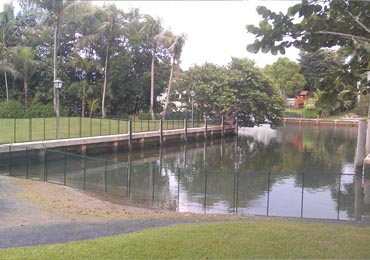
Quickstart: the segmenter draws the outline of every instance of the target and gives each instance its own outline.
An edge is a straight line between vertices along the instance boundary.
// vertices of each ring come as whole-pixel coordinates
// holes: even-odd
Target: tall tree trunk
[[[4,77],[5,81],[6,93],[6,99],[8,103],[9,100],[9,93],[8,84],[7,77],[7,73],[5,70]]]
[[[165,118],[167,111],[168,104],[170,100],[170,96],[172,83],[174,67],[175,63],[174,59],[171,67],[169,82],[168,87],[166,100],[162,114],[163,118]]]
[[[109,41],[107,41],[106,52],[105,64],[104,71],[104,81],[103,86],[102,103],[102,117],[104,118],[106,117],[105,110],[105,100],[107,84],[107,76],[108,64],[109,46]]]
[[[155,50],[153,49],[152,53],[151,70],[151,80],[150,103],[150,109],[149,111],[151,115],[152,120],[156,119],[155,118],[154,111],[153,106],[154,108],[154,70],[155,54]]]

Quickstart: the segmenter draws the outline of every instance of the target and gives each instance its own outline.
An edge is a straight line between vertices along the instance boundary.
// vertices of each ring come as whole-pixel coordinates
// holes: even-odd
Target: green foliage
[[[35,103],[37,104],[33,104],[28,110],[27,113],[27,117],[35,118],[40,117],[54,117],[55,115],[55,113],[53,105],[49,104]],[[61,114],[63,114],[62,112]]]
[[[224,116],[227,122],[232,123],[237,116],[241,126],[251,126],[261,124],[268,120],[275,124],[279,124],[284,106],[283,100],[277,89],[271,85],[270,81],[256,68],[251,60],[233,58],[231,63],[226,68],[211,64],[192,67],[186,75],[182,85],[185,91],[195,90],[196,94],[194,99],[200,112],[212,117],[220,118]]]
[[[302,0],[302,2],[291,7],[286,14],[273,12],[264,7],[258,7],[257,12],[263,17],[258,27],[253,25],[247,25],[247,30],[256,36],[255,42],[247,46],[247,50],[254,52],[270,52],[274,54],[284,52],[285,48],[293,46],[309,52],[314,52],[323,48],[338,47],[344,47],[345,51],[341,50],[337,53],[346,54],[346,69],[332,63],[334,58],[319,51],[316,56],[302,57],[308,61],[302,68],[305,75],[311,74],[307,79],[309,84],[308,88],[312,89],[320,85],[319,101],[318,107],[323,115],[351,109],[354,105],[353,95],[358,91],[350,88],[348,84],[349,74],[358,80],[360,76],[370,69],[370,26],[370,1],[326,1],[316,0],[310,1]],[[318,84],[323,75],[325,84]],[[327,58],[320,61],[320,56]],[[367,84],[362,84],[363,89]],[[336,76],[327,75],[329,73]],[[366,83],[366,79],[361,82]],[[357,86],[355,82],[352,86]],[[366,87],[363,91],[367,91]]]
[[[304,76],[300,72],[300,65],[295,62],[290,60],[287,58],[279,58],[276,62],[271,65],[266,65],[262,72],[269,78],[270,78],[273,83],[286,97],[295,97],[304,87],[306,82]]]
[[[302,112],[303,117],[308,118],[317,118],[318,116],[318,114],[316,110],[314,109],[312,109],[304,108]]]
[[[0,102],[0,118],[18,118],[25,117],[26,113],[24,105],[20,102],[18,101],[10,100],[9,102],[3,101],[4,102]]]

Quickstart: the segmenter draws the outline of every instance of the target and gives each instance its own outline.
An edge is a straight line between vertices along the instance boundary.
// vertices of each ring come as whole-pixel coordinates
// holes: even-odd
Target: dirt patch
[[[37,181],[4,176],[0,176],[0,198],[1,226],[7,226],[33,224],[39,224],[47,222],[51,222],[85,220],[91,220],[108,218],[137,217],[171,215],[176,213],[161,211],[155,211],[142,208],[119,205],[93,197],[88,193],[60,185]]]
[[[107,195],[87,192],[60,185],[28,179],[24,179],[5,176],[0,176],[0,216],[1,218],[0,227],[5,227],[53,223],[83,221],[98,221],[106,219],[139,218],[164,218],[183,217],[217,219],[227,220],[236,218],[240,219],[245,217],[226,215],[201,215],[189,213],[181,213],[164,210],[154,210],[117,204],[105,200]]]

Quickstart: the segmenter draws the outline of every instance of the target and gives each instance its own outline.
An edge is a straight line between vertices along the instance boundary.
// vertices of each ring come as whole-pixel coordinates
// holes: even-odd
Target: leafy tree
[[[213,64],[207,64],[200,66],[191,67],[187,73],[183,85],[188,87],[187,91],[194,90],[196,93],[195,102],[200,105],[207,115],[220,118],[224,116],[227,122],[232,123],[237,116],[240,126],[251,126],[261,124],[268,120],[276,125],[280,124],[280,121],[284,107],[284,103],[282,98],[275,86],[256,68],[253,61],[246,59],[233,58],[227,67],[218,66]]]
[[[360,76],[365,83],[367,78],[362,74],[370,69],[369,65],[370,29],[370,2],[364,1],[323,1],[315,0],[311,1],[303,0],[302,2],[291,7],[286,14],[273,12],[262,6],[257,7],[257,11],[263,18],[258,27],[251,25],[247,25],[247,30],[256,36],[255,42],[247,46],[248,51],[253,52],[261,51],[265,53],[270,52],[273,54],[279,53],[284,54],[286,48],[293,46],[309,52],[317,51],[321,48],[328,48],[337,46],[344,47],[352,53],[350,59],[337,70],[336,74],[349,69],[352,77],[358,80]],[[341,91],[340,85],[347,84],[347,82],[340,82],[336,81],[339,85],[335,86]],[[348,77],[347,72],[344,77]]]
[[[287,58],[279,58],[274,64],[270,65],[266,65],[263,71],[272,81],[281,92],[288,97],[293,97],[297,95],[300,90],[302,90],[306,82],[304,76],[300,72],[300,65],[295,62],[290,60]]]
[[[329,75],[340,67],[340,63],[344,63],[338,58],[338,55],[333,51],[323,49],[315,52],[306,52],[304,51],[300,52],[300,56],[299,60],[301,68],[301,72],[304,76],[306,81],[305,89],[312,91],[316,90],[319,86],[320,81]]]
[[[80,99],[81,97],[81,116],[84,117],[86,113],[85,112],[87,94],[92,92],[91,88],[90,90],[89,88],[89,84],[87,75],[93,71],[93,70],[97,70],[100,69],[99,63],[95,60],[91,60],[82,57],[77,53],[74,54],[74,59],[70,61],[70,63],[75,69],[76,76],[78,77],[79,81],[74,82],[71,86],[71,88],[76,89],[78,90],[75,92]]]

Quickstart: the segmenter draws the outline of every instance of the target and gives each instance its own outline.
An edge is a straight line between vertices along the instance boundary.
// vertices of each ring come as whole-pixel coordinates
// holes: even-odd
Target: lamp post
[[[192,128],[194,128],[194,100],[195,92],[193,89],[191,92],[190,90],[190,94],[192,99]]]
[[[57,119],[56,126],[56,139],[59,139],[60,126],[59,125],[60,114],[59,109],[59,92],[61,88],[63,83],[60,79],[57,79],[53,81],[55,90],[56,90],[56,105],[55,110]]]

